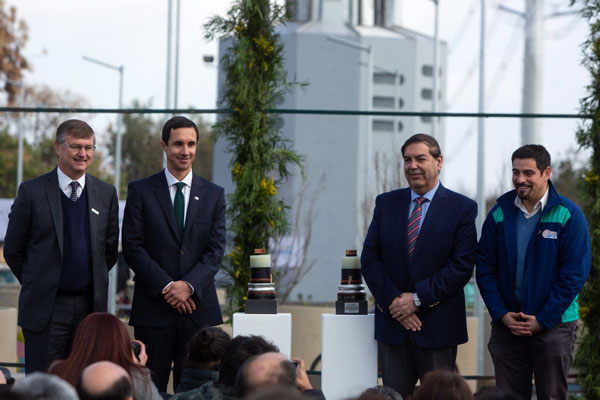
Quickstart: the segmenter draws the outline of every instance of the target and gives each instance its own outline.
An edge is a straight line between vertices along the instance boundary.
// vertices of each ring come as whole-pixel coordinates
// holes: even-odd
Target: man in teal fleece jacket
[[[558,194],[551,181],[550,155],[542,145],[525,145],[512,153],[512,179],[515,189],[500,196],[485,220],[478,248],[476,275],[478,286],[492,318],[492,330],[488,347],[494,363],[497,387],[513,392],[518,398],[531,399],[533,375],[538,399],[567,399],[567,379],[577,332],[578,308],[577,297],[587,278],[591,262],[591,246],[587,221],[582,212],[573,202]]]

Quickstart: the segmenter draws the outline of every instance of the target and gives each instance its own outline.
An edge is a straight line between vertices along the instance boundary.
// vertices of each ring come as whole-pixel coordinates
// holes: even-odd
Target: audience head
[[[99,361],[110,361],[124,368],[130,375],[133,370],[143,368],[134,362],[132,352],[131,340],[124,323],[115,316],[109,313],[92,313],[85,317],[76,331],[71,352],[67,359],[53,365],[50,369],[50,373],[60,376],[72,385],[76,386],[80,376],[85,367]]]
[[[414,400],[469,400],[474,398],[471,391],[463,377],[448,370],[439,369],[426,374],[421,384],[416,390],[414,396]]]
[[[219,383],[233,387],[239,370],[246,360],[253,356],[270,352],[279,352],[278,347],[259,336],[237,336],[231,340],[222,357],[219,369]]]
[[[301,394],[298,390],[285,386],[269,386],[260,388],[252,392],[247,396],[242,398],[245,400],[305,400],[308,398]]]
[[[39,372],[36,372],[16,381],[12,388],[12,391],[25,397],[31,400],[78,400],[78,396],[74,388],[68,383],[59,377]]]
[[[358,399],[361,400],[374,400],[378,399],[385,400],[403,400],[402,395],[392,388],[388,386],[375,386],[377,387],[370,388],[364,391]]]
[[[79,395],[81,400],[133,400],[133,384],[126,370],[120,366],[108,361],[101,361],[90,365],[83,370],[77,389]]]
[[[231,340],[228,334],[224,332],[221,328],[215,327],[207,327],[199,330],[193,335],[190,341],[188,353],[185,368],[193,368],[218,371],[221,358]]]
[[[280,386],[295,389],[296,385],[296,370],[295,365],[282,354],[274,352],[270,352],[252,357],[245,362],[238,373],[236,381],[236,391],[240,397],[244,397],[259,388],[270,386]]]

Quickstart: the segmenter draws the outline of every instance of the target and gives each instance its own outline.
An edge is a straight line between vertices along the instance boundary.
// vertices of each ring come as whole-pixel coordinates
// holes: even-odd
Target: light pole
[[[432,108],[432,112],[437,112],[438,89],[439,69],[439,0],[432,0],[435,4],[434,31],[434,39],[433,70],[434,68],[433,77],[433,87]],[[437,123],[438,117],[434,116],[432,119],[432,136],[437,138]]]
[[[118,197],[120,190],[120,179],[122,144],[122,115],[117,115],[117,127],[115,149],[115,167],[114,183]],[[117,269],[118,271],[118,259],[116,265],[111,270],[109,274],[108,305],[108,311],[114,314],[116,309]],[[92,58],[83,55],[84,60],[119,72],[119,89],[118,108],[123,109],[122,99],[123,95],[123,76],[124,66],[122,65],[117,66]]]
[[[19,111],[17,123],[18,147],[17,168],[17,172],[16,187],[15,196],[18,191],[18,189],[23,179],[23,140],[22,117],[22,111]],[[23,80],[18,81],[5,77],[4,80],[8,83],[15,86],[19,87],[18,105],[21,109],[24,105],[24,87]]]

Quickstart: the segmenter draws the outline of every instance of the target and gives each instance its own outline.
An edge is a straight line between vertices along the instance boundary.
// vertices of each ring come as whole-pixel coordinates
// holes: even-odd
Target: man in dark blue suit
[[[418,134],[408,139],[402,147],[405,176],[410,187],[382,194],[377,197],[374,213],[363,247],[361,262],[362,273],[376,301],[375,320],[375,337],[377,341],[384,385],[393,387],[405,397],[413,393],[417,379],[422,379],[427,372],[440,368],[454,369],[457,345],[467,342],[466,314],[463,288],[470,278],[474,267],[477,238],[474,220],[477,213],[476,203],[464,196],[449,190],[440,184],[439,179],[443,159],[438,142],[430,135]]]
[[[166,392],[172,362],[174,366],[174,389],[178,385],[187,344],[195,331],[200,327],[222,324],[222,319],[213,278],[221,266],[225,245],[225,202],[223,189],[192,173],[192,166],[198,141],[198,128],[192,121],[184,117],[175,117],[164,123],[161,145],[166,155],[167,167],[162,171],[145,179],[130,183],[123,223],[123,253],[127,262],[135,273],[135,287],[130,322],[134,327],[135,337],[145,343],[148,356],[147,365],[153,373],[153,379],[159,391]]]

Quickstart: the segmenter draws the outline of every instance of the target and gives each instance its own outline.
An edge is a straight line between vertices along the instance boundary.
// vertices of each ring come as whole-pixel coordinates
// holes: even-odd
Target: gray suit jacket
[[[19,309],[18,322],[21,327],[34,331],[42,331],[50,319],[62,271],[63,243],[63,221],[60,192],[56,167],[53,171],[21,184],[16,198],[11,208],[4,246],[5,259],[22,286],[19,298]],[[88,196],[88,211],[92,265],[94,312],[107,311],[108,270],[113,266],[117,259],[118,241],[118,203],[115,187],[86,173],[86,188]]]

